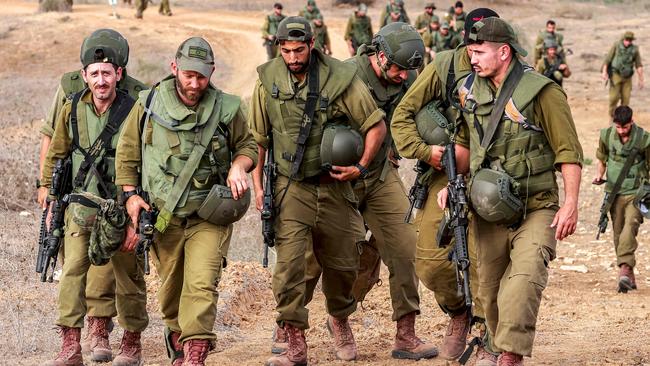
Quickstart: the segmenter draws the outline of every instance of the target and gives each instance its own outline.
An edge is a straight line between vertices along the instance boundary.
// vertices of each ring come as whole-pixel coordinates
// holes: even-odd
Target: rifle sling
[[[624,165],[609,195],[607,200],[605,213],[609,212],[626,176],[629,172],[633,163],[641,149],[643,138],[643,130],[639,129],[636,134],[635,146],[626,160]]]

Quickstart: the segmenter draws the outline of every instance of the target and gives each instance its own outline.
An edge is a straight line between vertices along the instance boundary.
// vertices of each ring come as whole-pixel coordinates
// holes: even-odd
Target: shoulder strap
[[[638,154],[641,150],[640,148],[642,144],[643,136],[643,130],[636,132],[635,137],[636,141],[633,149],[630,154],[627,158],[623,167],[616,181],[608,198],[607,207],[607,212],[610,209],[615,197],[618,193],[621,187],[623,182],[627,176]],[[638,135],[640,131],[641,135]]]
[[[79,149],[83,151],[80,146],[79,139],[78,125],[77,110],[77,106],[80,99],[86,90],[86,89],[81,91],[74,94],[72,98],[71,104],[71,108],[70,121],[73,138],[73,142],[72,149]]]
[[[166,200],[163,208],[158,215],[155,226],[161,234],[165,231],[171,220],[175,209],[181,197],[199,165],[202,158],[219,124],[222,102],[222,97],[220,94],[215,101],[216,105],[213,109],[212,114],[208,120],[208,123],[201,128],[195,135],[194,146],[186,163],[183,167],[170,192]]]

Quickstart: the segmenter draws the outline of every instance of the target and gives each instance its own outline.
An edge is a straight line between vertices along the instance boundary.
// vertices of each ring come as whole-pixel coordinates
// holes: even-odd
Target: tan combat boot
[[[620,267],[619,271],[618,292],[621,293],[626,293],[630,290],[637,289],[634,272],[632,267],[627,264],[623,263]]]
[[[141,332],[132,332],[125,330],[123,335],[118,354],[113,361],[112,366],[141,366],[144,362],[142,357]]]
[[[86,321],[86,328],[87,330],[81,342],[82,352],[83,355],[87,355],[91,353],[91,342],[92,338],[91,330],[91,326],[96,318],[96,317],[87,316]],[[114,323],[111,318],[107,318],[109,319],[106,325],[106,329],[109,335],[113,331],[114,327]]]
[[[73,328],[62,326],[58,329],[62,339],[62,345],[61,350],[54,360],[51,360],[44,363],[43,366],[83,366],[83,358],[81,352],[80,337],[81,339],[81,328]]]
[[[443,342],[440,353],[441,357],[447,360],[454,360],[461,356],[466,347],[467,337],[470,327],[468,313],[465,311],[460,314],[451,317],[448,324],[446,333],[443,339]]]
[[[475,366],[496,366],[497,364],[497,355],[491,353],[486,350],[484,346],[480,346],[477,350],[476,357]]]
[[[327,320],[327,328],[330,334],[334,337],[335,349],[337,358],[344,361],[351,361],[357,359],[357,349],[353,334],[348,321],[348,318],[338,319],[330,315]]]
[[[523,366],[523,356],[510,352],[503,352],[498,356],[497,365],[498,366]]]
[[[107,317],[91,317],[87,317],[88,325],[87,335],[85,341],[81,343],[82,353],[86,345],[87,347],[87,351],[90,355],[91,360],[95,362],[110,362],[113,358],[112,351],[109,342],[109,324],[112,323],[111,318]]]
[[[397,329],[394,348],[392,351],[392,357],[398,359],[409,359],[418,360],[423,358],[427,359],[435,357],[438,355],[438,350],[433,344],[424,342],[416,336],[414,327],[416,314],[414,311],[401,317],[396,323]]]
[[[288,344],[288,340],[287,335],[284,329],[280,327],[276,324],[273,333],[273,342],[271,352],[274,354],[280,354],[287,350]]]
[[[167,354],[172,362],[172,366],[182,366],[184,358],[183,345],[179,340],[181,333],[173,331],[166,327],[165,328],[164,333],[165,341],[167,349]]]
[[[210,340],[206,339],[194,339],[183,342],[183,346],[184,360],[181,366],[204,366],[208,353],[211,349],[211,345]]]
[[[287,349],[279,355],[269,358],[264,365],[268,366],[307,366],[307,346],[304,333],[304,330],[295,327],[289,324],[285,324],[283,331],[287,338]]]

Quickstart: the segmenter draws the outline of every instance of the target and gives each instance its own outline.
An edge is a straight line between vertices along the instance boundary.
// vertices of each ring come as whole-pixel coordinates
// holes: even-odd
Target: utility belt
[[[327,173],[322,174],[306,178],[305,178],[300,182],[304,183],[316,185],[323,185],[336,183],[337,181],[336,179],[332,177]]]

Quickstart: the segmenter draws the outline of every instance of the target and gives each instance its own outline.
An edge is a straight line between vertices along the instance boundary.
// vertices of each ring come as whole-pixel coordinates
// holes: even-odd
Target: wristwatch
[[[125,205],[127,201],[130,197],[138,194],[138,190],[136,189],[134,189],[134,190],[122,192],[121,198],[122,204],[123,205]]]
[[[360,171],[360,177],[361,179],[365,179],[368,176],[369,172],[367,168],[362,165],[358,163],[357,162],[354,166]]]

